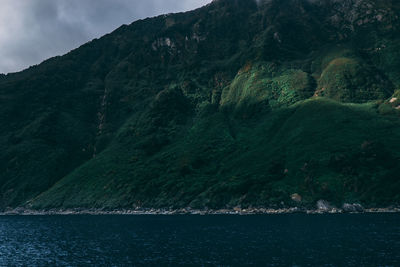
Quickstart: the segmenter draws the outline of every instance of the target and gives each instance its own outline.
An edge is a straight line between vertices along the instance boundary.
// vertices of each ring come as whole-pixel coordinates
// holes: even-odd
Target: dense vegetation
[[[400,204],[400,4],[394,0],[331,0],[325,1],[291,0],[254,1],[250,0],[218,0],[192,12],[168,15],[134,22],[60,57],[53,58],[22,72],[0,76],[0,208],[23,206],[36,208],[81,207],[104,208],[163,207],[209,207],[309,205],[322,198],[339,205],[344,202],[360,202],[368,206]],[[290,196],[296,193],[302,196],[302,203],[294,203]]]

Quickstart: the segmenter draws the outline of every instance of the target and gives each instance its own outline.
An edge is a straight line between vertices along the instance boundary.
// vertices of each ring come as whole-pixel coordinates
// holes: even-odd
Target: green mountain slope
[[[64,56],[54,58],[19,73],[0,76],[0,208],[24,205],[36,208],[68,208],[73,207],[106,208],[157,207],[216,207],[293,205],[290,195],[301,194],[305,206],[323,198],[337,204],[358,200],[368,206],[398,204],[400,200],[400,110],[400,4],[393,0],[378,1],[366,0],[338,1],[277,0],[256,2],[252,0],[219,0],[195,11],[143,20],[121,28],[101,39],[92,41]]]

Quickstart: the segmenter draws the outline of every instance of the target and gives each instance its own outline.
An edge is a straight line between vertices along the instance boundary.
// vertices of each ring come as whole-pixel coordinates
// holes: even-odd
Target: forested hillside
[[[340,206],[343,202],[359,202],[367,206],[384,206],[400,203],[400,3],[394,0],[273,0],[256,2],[252,0],[217,0],[204,7],[187,13],[171,14],[134,22],[62,56],[53,58],[21,72],[0,76],[0,208],[23,206],[40,209],[59,208],[90,208],[183,207],[204,208],[309,205],[322,198]]]

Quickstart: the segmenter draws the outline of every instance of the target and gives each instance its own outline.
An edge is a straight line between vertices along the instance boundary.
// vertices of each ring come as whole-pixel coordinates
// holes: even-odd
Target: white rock
[[[317,203],[317,209],[321,211],[327,211],[332,209],[332,208],[328,201],[323,200],[319,200]]]

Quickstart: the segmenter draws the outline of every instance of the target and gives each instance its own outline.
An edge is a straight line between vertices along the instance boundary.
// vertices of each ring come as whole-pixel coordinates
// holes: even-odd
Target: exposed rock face
[[[318,202],[317,200],[316,206],[318,210],[323,211],[328,211],[333,209],[335,207],[332,207],[328,201],[323,200],[319,200]]]
[[[363,212],[364,210],[363,206],[359,204],[354,204],[344,203],[342,207],[343,211],[346,212]]]
[[[292,200],[299,203],[303,200],[302,199],[301,195],[300,195],[296,193],[294,194],[292,194],[291,197]]]

